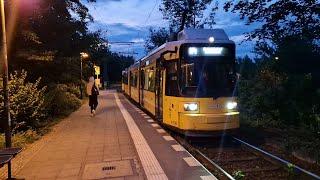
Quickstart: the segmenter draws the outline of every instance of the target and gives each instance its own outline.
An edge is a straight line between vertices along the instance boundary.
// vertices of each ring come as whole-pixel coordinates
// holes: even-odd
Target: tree
[[[107,72],[108,81],[112,83],[116,83],[121,82],[122,74],[121,74],[123,70],[128,67],[134,63],[134,61],[133,57],[129,56],[128,57],[114,53],[108,53],[105,57],[103,61],[105,71]]]
[[[305,74],[312,73],[312,79],[316,82],[320,82],[320,76],[315,67],[320,66],[320,42],[320,0],[280,0],[276,1],[264,0],[241,0],[237,2],[230,0],[224,4],[225,11],[238,12],[241,19],[246,19],[246,24],[249,25],[256,22],[262,24],[262,26],[246,34],[247,40],[256,40],[257,44],[255,50],[259,54],[268,57],[273,61],[277,56],[279,70],[292,74]]]
[[[149,52],[155,48],[160,46],[165,43],[169,40],[169,31],[165,28],[160,28],[156,29],[151,27],[149,29],[149,34],[146,41],[145,42],[145,46],[147,54]]]
[[[202,27],[206,24],[210,25],[214,25],[215,24],[214,20],[215,12],[216,11],[218,7],[218,3],[216,3],[211,12],[207,17],[204,17],[204,11],[209,7],[207,6],[211,4],[212,0],[179,0],[175,1],[167,0],[162,0],[162,6],[160,6],[160,12],[161,10],[164,17],[164,19],[169,20],[170,31],[176,33],[180,32],[182,30],[186,27],[188,28],[191,27],[197,28]]]
[[[237,61],[236,67],[238,72],[240,73],[242,79],[252,79],[254,76],[256,72],[256,64],[248,57],[250,56],[247,56],[243,57],[239,57],[236,59]]]
[[[79,53],[87,48],[86,45],[81,42],[86,34],[87,32],[87,24],[86,20],[92,21],[93,19],[88,13],[88,9],[78,0],[64,0],[60,1],[50,0],[40,2],[40,8],[32,14],[32,16],[29,20],[29,24],[32,28],[32,31],[36,33],[47,49],[57,51],[58,55],[67,56],[79,55]],[[74,12],[76,16],[72,15],[71,14],[70,10]],[[93,0],[88,0],[89,2],[93,2]]]
[[[267,0],[241,0],[237,2],[233,0],[228,0],[224,5],[225,11],[238,12],[241,19],[247,19],[245,24],[249,25],[256,22],[259,22],[263,24],[261,28],[258,28],[251,32],[246,34],[247,38],[250,40],[256,39],[259,40],[267,40],[276,41],[280,40],[284,37],[289,35],[293,35],[303,37],[303,39],[307,39],[311,40],[320,39],[320,7],[319,0],[279,0],[275,1]]]
[[[9,57],[10,59],[10,71],[25,69],[29,72],[28,80],[35,80],[42,76],[42,84],[50,83],[67,82],[76,84],[79,79],[80,69],[80,52],[85,51],[93,54],[98,50],[98,46],[102,46],[104,41],[100,37],[100,32],[90,33],[87,29],[87,22],[94,20],[88,13],[88,9],[78,0],[63,0],[59,1],[51,0],[45,1],[37,1],[32,10],[26,10],[23,6],[24,1],[20,3],[19,12],[17,19],[16,35],[11,42]],[[6,1],[10,11],[14,6],[13,1]],[[53,76],[56,74],[66,74],[67,71],[70,74],[66,76]],[[84,65],[84,71],[91,66]],[[88,0],[88,2],[95,2],[95,0]]]
[[[242,122],[246,121],[252,124],[266,127],[278,128],[282,132],[288,136],[283,136],[286,140],[288,147],[293,150],[298,150],[319,161],[318,144],[320,125],[319,117],[320,107],[319,103],[320,95],[320,75],[319,71],[320,63],[320,42],[320,7],[319,0],[240,0],[236,2],[233,0],[228,0],[224,5],[225,10],[239,13],[241,19],[246,19],[246,25],[258,23],[262,26],[253,31],[246,33],[247,40],[255,40],[257,41],[254,51],[259,56],[255,59],[256,69],[253,79],[243,79],[238,83],[239,91],[239,100]],[[312,137],[307,140],[300,137]]]

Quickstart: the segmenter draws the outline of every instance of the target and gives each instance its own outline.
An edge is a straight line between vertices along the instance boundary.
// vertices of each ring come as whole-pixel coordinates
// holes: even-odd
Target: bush
[[[24,130],[30,127],[36,126],[42,120],[45,115],[43,111],[44,95],[45,87],[38,89],[38,85],[40,81],[40,77],[35,83],[26,82],[27,72],[23,70],[20,72],[16,71],[10,75],[9,85],[10,107],[10,113],[12,124],[13,133],[18,130]],[[4,110],[4,104],[3,95],[1,92],[0,97],[1,102],[0,115],[0,119],[6,119],[3,112]],[[0,91],[3,92],[2,79],[1,80]]]
[[[286,147],[291,151],[297,151],[320,162],[319,144],[320,132],[320,94],[314,83],[316,78],[311,73],[305,74],[294,74],[280,71],[277,67],[277,62],[260,62],[255,75],[251,78],[242,78],[238,84],[239,98],[239,109],[241,113],[240,117],[242,124],[248,124],[254,127],[258,126],[266,128],[275,128],[281,130],[283,133],[284,142],[287,142]]]
[[[319,138],[320,140],[320,132],[316,133],[312,131],[307,131],[308,127],[304,126],[298,127],[300,128],[294,127],[289,128],[288,127],[285,147],[290,151],[292,151],[297,153],[301,156],[305,158],[310,158],[320,163],[320,150],[319,152],[320,143]]]
[[[81,106],[81,102],[77,97],[74,92],[76,92],[75,88],[74,87],[70,87],[66,85],[62,84],[57,84],[52,90],[45,94],[45,108],[49,116],[54,117],[59,116],[63,116],[67,115],[76,110]]]
[[[282,102],[280,100],[280,95],[283,91],[283,85],[286,80],[286,76],[284,75],[273,72],[267,69],[262,69],[264,70],[259,71],[256,76],[252,79],[248,80],[241,80],[238,85],[239,93],[239,106],[241,113],[241,119],[251,125],[256,126],[276,126],[281,125],[280,112],[279,106]]]
[[[29,130],[22,132],[18,132],[12,135],[12,147],[23,147],[24,145],[32,143],[37,140],[41,137],[37,132],[31,129],[27,129]],[[5,136],[4,134],[0,134],[0,148],[4,148],[5,146]]]

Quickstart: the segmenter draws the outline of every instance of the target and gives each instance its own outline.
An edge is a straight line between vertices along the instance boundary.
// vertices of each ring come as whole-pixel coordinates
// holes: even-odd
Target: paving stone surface
[[[96,112],[96,116],[91,117],[88,106],[86,102],[79,110],[75,112],[55,126],[51,132],[38,141],[24,149],[23,152],[12,160],[13,177],[24,178],[27,180],[46,179],[60,179],[77,180],[84,179],[84,172],[86,165],[101,162],[110,162],[114,161],[119,162],[123,161],[131,163],[132,172],[130,175],[116,178],[116,179],[133,180],[143,180],[145,176],[131,137],[126,124],[120,111],[116,103],[113,95],[114,91],[101,91],[99,98],[99,104]],[[0,171],[0,178],[3,179],[7,176],[7,168],[5,165]],[[85,177],[87,180],[89,176],[86,172]]]

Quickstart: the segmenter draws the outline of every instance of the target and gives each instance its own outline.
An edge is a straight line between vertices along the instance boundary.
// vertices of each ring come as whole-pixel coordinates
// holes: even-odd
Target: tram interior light
[[[188,103],[184,104],[184,110],[187,111],[197,111],[198,109],[198,104],[196,103]]]
[[[237,108],[237,102],[228,102],[226,106],[228,108],[226,109],[233,110]]]

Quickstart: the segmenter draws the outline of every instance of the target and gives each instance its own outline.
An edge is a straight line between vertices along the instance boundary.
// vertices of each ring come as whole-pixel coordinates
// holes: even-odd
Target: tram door
[[[140,76],[140,104],[143,108],[144,106],[144,90],[145,76],[144,70],[142,68]]]
[[[162,122],[163,114],[163,98],[162,94],[163,90],[163,70],[161,68],[157,68],[156,73],[156,97],[155,99],[156,103],[155,109],[156,115]]]
[[[128,85],[129,89],[129,95],[131,98],[131,89],[132,79],[133,81],[132,77],[132,73],[133,72],[129,71],[129,81]]]

